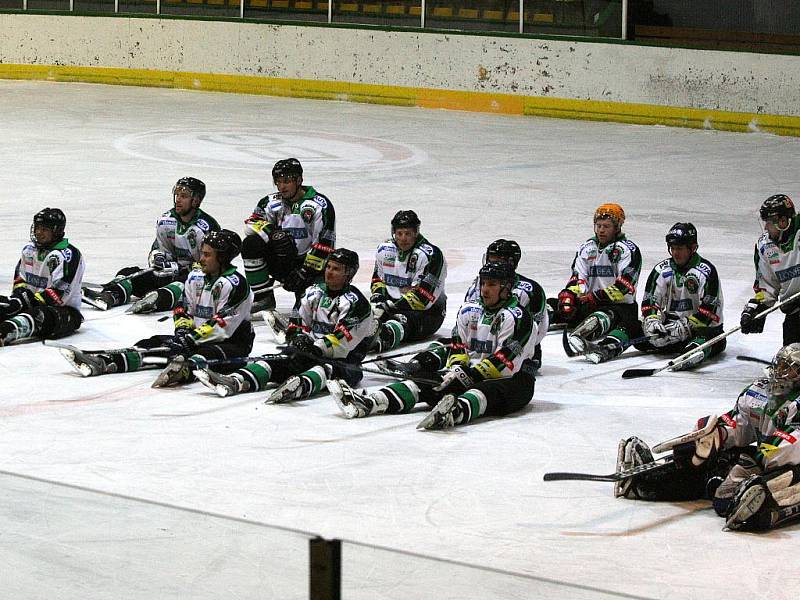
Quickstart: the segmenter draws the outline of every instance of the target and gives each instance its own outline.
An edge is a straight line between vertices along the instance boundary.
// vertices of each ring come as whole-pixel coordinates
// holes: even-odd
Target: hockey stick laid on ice
[[[601,475],[582,473],[558,472],[546,473],[543,481],[553,481],[574,480],[593,481],[616,482],[625,480],[644,473],[667,468],[675,468],[672,456],[667,456],[648,463],[606,475]],[[711,416],[703,428],[663,441],[652,448],[653,452],[658,453],[670,450],[678,445],[694,441],[701,438],[710,433],[716,426],[718,420],[716,416]]]
[[[766,365],[770,365],[771,361],[755,357],[743,355],[736,355],[736,359],[741,361],[752,362]]]
[[[649,369],[628,369],[622,373],[622,378],[631,378],[646,377],[654,375],[666,370],[673,369],[688,361],[699,352],[726,338],[741,329],[741,324],[728,331],[722,333],[715,337],[675,358],[662,367]],[[800,291],[791,296],[775,304],[771,307],[761,312],[755,317],[756,319],[764,317],[784,305],[800,297]]]

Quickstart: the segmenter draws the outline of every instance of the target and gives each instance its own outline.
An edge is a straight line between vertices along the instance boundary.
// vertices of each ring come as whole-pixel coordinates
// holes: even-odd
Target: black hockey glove
[[[188,357],[195,353],[197,345],[195,340],[190,331],[182,328],[183,329],[178,329],[172,337],[166,341],[166,345],[170,348],[171,354],[179,355],[178,354]]]
[[[299,267],[288,274],[283,284],[284,289],[291,292],[300,293],[304,292],[313,280],[315,274],[304,267]]]
[[[762,333],[765,325],[765,317],[755,318],[756,315],[762,311],[765,307],[755,299],[750,299],[741,314],[740,323],[742,334]]]
[[[20,298],[14,297],[0,296],[0,318],[7,318],[19,314],[23,309],[23,303]]]
[[[318,363],[312,358],[316,356],[321,357],[323,356],[322,350],[316,346],[313,339],[309,336],[305,334],[300,334],[293,338],[284,352],[291,357],[291,368],[297,373],[304,371]]]

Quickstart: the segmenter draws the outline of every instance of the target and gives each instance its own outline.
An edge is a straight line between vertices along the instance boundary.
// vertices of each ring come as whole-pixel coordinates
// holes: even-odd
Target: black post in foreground
[[[309,600],[340,600],[341,596],[341,541],[336,539],[328,540],[321,537],[317,537],[310,540],[310,567],[309,571],[310,577]]]

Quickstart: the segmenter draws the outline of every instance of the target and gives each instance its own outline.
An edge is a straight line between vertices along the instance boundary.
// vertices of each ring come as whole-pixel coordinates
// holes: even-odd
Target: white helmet
[[[772,395],[779,396],[783,396],[800,386],[800,343],[792,343],[780,349],[776,354],[768,370],[769,384],[769,390]]]

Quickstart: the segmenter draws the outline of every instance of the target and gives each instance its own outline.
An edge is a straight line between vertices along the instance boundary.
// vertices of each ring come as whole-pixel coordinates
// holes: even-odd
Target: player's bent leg
[[[266,242],[258,235],[248,235],[243,239],[241,252],[247,281],[254,294],[254,305],[258,305],[258,310],[275,309],[275,300],[273,291],[265,289],[272,285],[273,281],[270,275],[267,259],[268,248]]]
[[[278,386],[266,400],[265,402],[271,404],[277,404],[290,402],[296,400],[308,398],[317,393],[324,388],[328,377],[328,373],[329,365],[317,365],[308,369],[297,375],[291,376]]]

